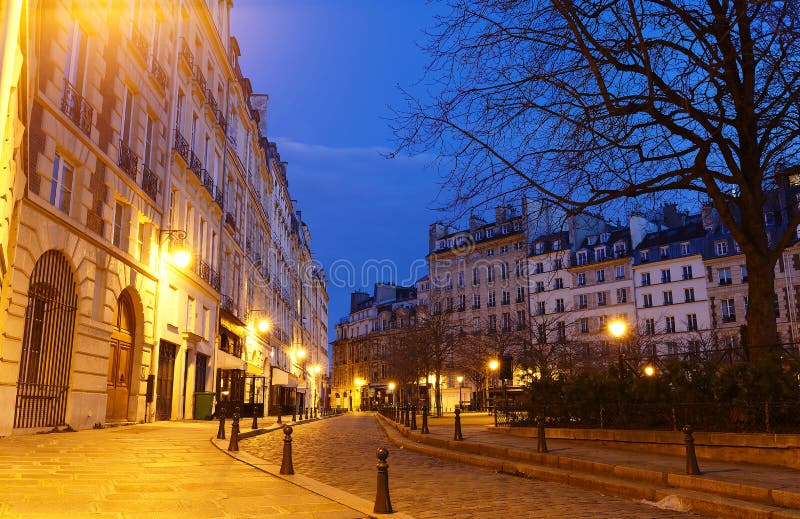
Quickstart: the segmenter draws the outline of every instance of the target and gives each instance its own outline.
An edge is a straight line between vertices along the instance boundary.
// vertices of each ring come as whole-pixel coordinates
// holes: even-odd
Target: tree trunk
[[[776,318],[775,276],[774,266],[764,255],[746,255],[746,263],[749,284],[748,291],[748,301],[746,318],[748,325],[742,338],[744,354],[747,360],[752,361],[764,360],[775,355],[780,350]]]
[[[436,412],[436,416],[442,416],[441,388],[440,385],[441,375],[440,371],[437,370],[435,374],[435,390]]]

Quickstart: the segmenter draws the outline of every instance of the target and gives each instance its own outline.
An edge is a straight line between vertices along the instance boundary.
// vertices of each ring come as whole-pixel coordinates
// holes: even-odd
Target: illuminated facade
[[[286,168],[266,134],[266,96],[254,96],[238,64],[239,48],[229,33],[229,2],[223,0],[172,2],[136,1],[86,6],[67,0],[33,0],[20,13],[21,46],[3,40],[3,107],[11,112],[3,134],[19,136],[4,142],[1,168],[22,167],[13,175],[3,175],[3,219],[0,225],[3,277],[0,352],[0,435],[69,426],[78,430],[108,423],[192,418],[195,413],[195,393],[216,392],[216,396],[264,413],[272,388],[292,386],[272,379],[273,366],[307,385],[309,362],[291,363],[293,351],[314,351],[314,361],[327,370],[326,339],[319,333],[302,334],[301,291],[300,242],[310,251],[300,218],[289,196]],[[308,328],[327,322],[327,304],[309,305]],[[310,291],[326,301],[324,275],[318,272]],[[6,65],[20,67],[19,57],[26,67],[7,82]],[[273,325],[264,333],[253,327],[259,315]],[[179,251],[191,250],[189,265],[179,265]]]

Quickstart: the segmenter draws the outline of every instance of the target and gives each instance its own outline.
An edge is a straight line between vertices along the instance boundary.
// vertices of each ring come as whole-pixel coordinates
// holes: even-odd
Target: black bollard
[[[292,408],[292,422],[296,422],[297,420],[297,408],[298,407],[294,406]]]
[[[539,417],[538,422],[538,432],[537,453],[548,453],[548,450],[546,442],[545,426],[543,417]]]
[[[258,429],[258,408],[256,404],[253,404],[253,416],[252,429]]]
[[[238,443],[239,427],[239,421],[240,417],[238,407],[234,411],[232,426],[230,442],[229,441],[228,451],[236,452],[239,451]]]
[[[696,457],[693,434],[694,430],[693,426],[686,424],[682,429],[685,435],[686,453],[686,473],[692,475],[699,475],[701,474]]]
[[[291,437],[293,430],[290,425],[286,425],[283,427],[284,435],[284,440],[282,464],[279,472],[283,475],[293,475],[294,473],[292,459],[292,439]]]
[[[305,419],[308,420],[309,418],[309,416],[310,408],[306,408],[305,415]]]
[[[225,409],[223,405],[218,405],[219,423],[219,427],[217,437],[217,439],[226,439],[225,428]]]
[[[279,404],[278,408],[277,419],[276,423],[281,424],[282,422],[282,408]]]
[[[393,513],[389,492],[388,473],[388,465],[387,460],[389,453],[386,448],[380,447],[376,453],[378,459],[377,468],[377,489],[373,513],[388,514]]]
[[[416,405],[413,405],[411,411],[411,425],[410,429],[413,430],[417,430],[416,409]]]
[[[405,404],[403,412],[404,416],[403,423],[405,427],[410,427],[410,425],[409,406]]]
[[[421,433],[424,434],[429,434],[430,432],[428,426],[428,409],[427,405],[423,405],[422,422],[422,426]]]
[[[455,411],[455,423],[454,440],[461,441],[463,440],[463,437],[461,428],[460,409],[456,408]]]

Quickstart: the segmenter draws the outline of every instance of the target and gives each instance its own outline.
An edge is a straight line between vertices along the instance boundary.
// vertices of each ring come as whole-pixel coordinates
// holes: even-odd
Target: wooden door
[[[131,368],[133,336],[134,332],[132,308],[127,297],[123,295],[118,302],[113,332],[109,347],[109,358],[107,384],[107,402],[106,421],[119,421],[127,419],[128,405],[130,393]]]
[[[156,389],[156,412],[158,420],[168,420],[171,418],[173,390],[175,359],[178,345],[162,340],[159,349],[159,359]]]

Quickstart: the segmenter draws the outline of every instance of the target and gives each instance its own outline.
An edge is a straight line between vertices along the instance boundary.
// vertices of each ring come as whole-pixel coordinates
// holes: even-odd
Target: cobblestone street
[[[376,449],[381,446],[389,448],[390,454],[388,459],[391,497],[394,509],[422,518],[446,518],[589,517],[686,518],[690,515],[563,485],[515,477],[477,467],[439,459],[395,448],[384,435],[374,417],[366,415],[348,415],[306,424],[294,428],[293,441],[294,471],[369,500],[374,500],[376,484]],[[283,434],[278,431],[241,441],[240,448],[275,464],[280,464]]]

